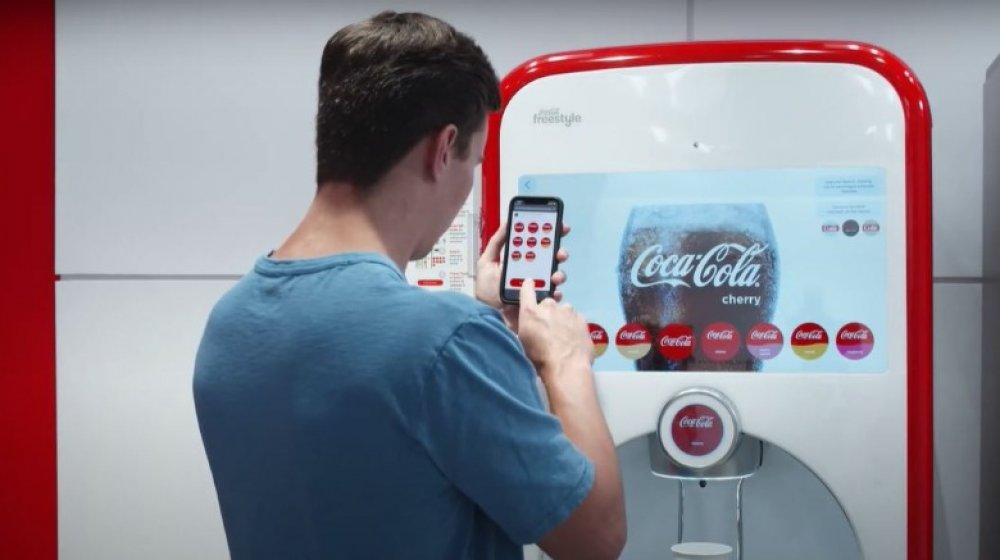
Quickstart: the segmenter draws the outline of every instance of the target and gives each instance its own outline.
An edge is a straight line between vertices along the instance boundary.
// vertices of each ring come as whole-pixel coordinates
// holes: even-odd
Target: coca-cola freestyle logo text
[[[567,113],[563,113],[559,107],[541,109],[532,116],[532,124],[539,125],[560,124],[566,127],[570,127],[576,124],[582,124],[582,116],[574,112]]]
[[[700,288],[705,287],[751,288],[760,287],[761,267],[758,257],[767,251],[769,245],[756,243],[748,247],[738,243],[720,243],[702,254],[664,254],[663,245],[653,244],[640,253],[632,265],[629,278],[633,286],[641,288],[665,284],[675,287]],[[760,305],[761,295],[735,296],[731,294],[723,297],[723,304],[747,304]]]

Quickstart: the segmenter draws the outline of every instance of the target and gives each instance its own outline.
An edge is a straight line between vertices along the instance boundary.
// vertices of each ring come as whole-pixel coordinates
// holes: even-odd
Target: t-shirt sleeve
[[[524,355],[519,342],[497,315],[476,315],[458,327],[442,348],[434,366],[422,380],[420,388],[420,409],[414,428],[438,468],[515,542],[522,544],[535,542],[566,519],[581,503],[593,486],[594,466],[566,437],[557,418],[545,410],[538,393],[535,370]]]

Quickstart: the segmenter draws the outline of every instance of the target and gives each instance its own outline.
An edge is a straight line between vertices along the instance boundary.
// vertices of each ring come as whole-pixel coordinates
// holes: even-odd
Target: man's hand
[[[503,304],[500,298],[500,283],[502,250],[506,240],[506,223],[501,223],[498,229],[491,238],[477,262],[474,290],[475,296],[481,302],[496,309],[500,310],[509,327],[517,333],[518,306]],[[552,276],[551,281],[554,288],[553,298],[558,302],[562,300],[562,293],[559,288],[566,280],[566,274],[561,270],[557,270]],[[556,253],[556,259],[559,264],[564,263],[569,258],[569,254],[563,247]],[[562,238],[569,234],[570,227],[564,224]]]
[[[532,279],[526,279],[520,290],[520,303],[518,316],[519,328],[518,335],[527,356],[532,361],[543,381],[548,382],[547,377],[553,375],[562,370],[564,365],[584,365],[588,376],[593,357],[593,347],[586,320],[568,304],[561,304],[547,298],[541,302],[537,302]]]

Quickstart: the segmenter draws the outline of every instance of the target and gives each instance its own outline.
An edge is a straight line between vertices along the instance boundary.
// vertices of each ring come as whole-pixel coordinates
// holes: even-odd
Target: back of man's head
[[[499,90],[497,76],[484,52],[472,39],[439,19],[419,13],[383,12],[369,19],[347,26],[332,36],[323,52],[319,83],[319,105],[316,123],[317,183],[346,182],[358,188],[370,188],[418,142],[427,135],[451,123],[458,128],[456,147],[461,157],[467,157],[471,135],[479,129],[485,115],[499,107]]]

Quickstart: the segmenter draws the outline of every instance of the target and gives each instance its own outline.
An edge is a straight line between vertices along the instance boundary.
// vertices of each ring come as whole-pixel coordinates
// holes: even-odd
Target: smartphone
[[[559,248],[562,231],[563,203],[561,199],[553,197],[515,196],[510,202],[507,223],[506,249],[502,267],[500,293],[502,302],[510,304],[519,304],[520,290],[526,279],[534,279],[536,295],[539,300],[551,296],[554,290],[550,280],[557,267],[556,256]]]

